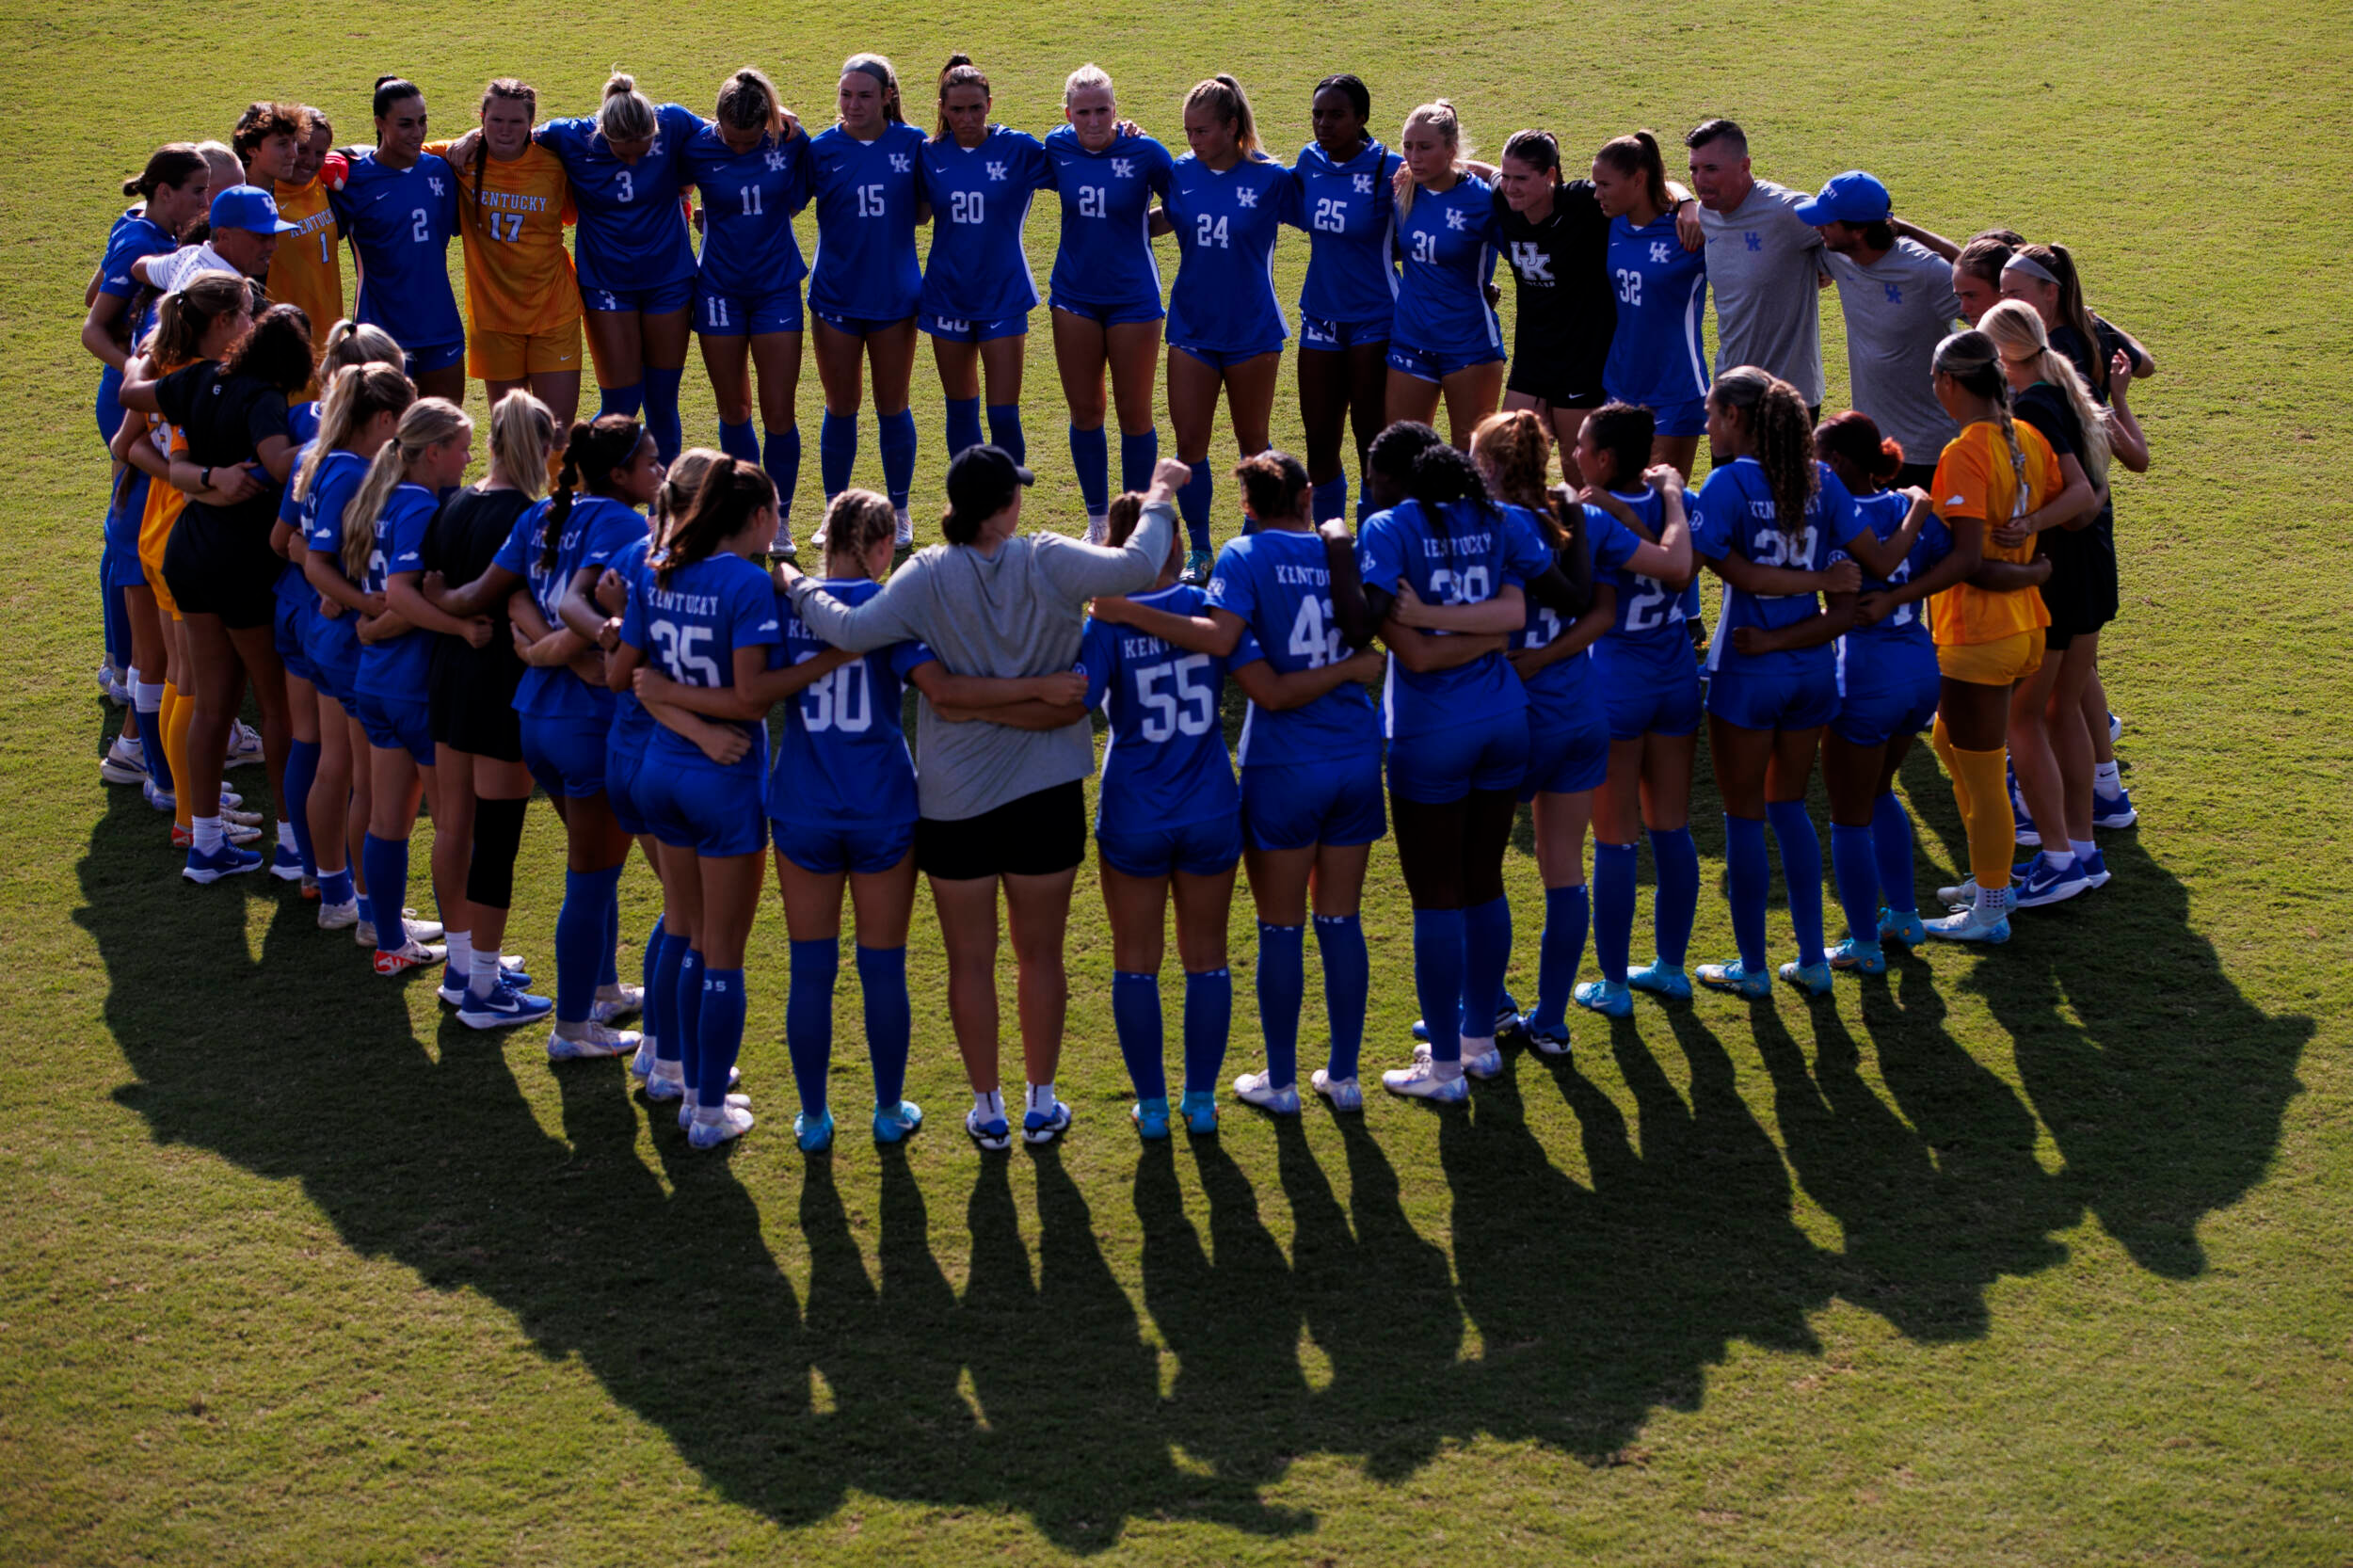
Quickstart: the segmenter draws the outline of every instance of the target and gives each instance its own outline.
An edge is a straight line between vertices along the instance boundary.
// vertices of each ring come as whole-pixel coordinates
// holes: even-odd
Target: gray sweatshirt
[[[952,674],[1013,680],[1068,671],[1078,661],[1087,600],[1141,591],[1156,581],[1169,556],[1175,527],[1174,506],[1151,503],[1124,548],[1102,549],[1053,533],[1016,536],[988,555],[973,546],[936,545],[919,552],[892,573],[881,591],[856,608],[845,607],[804,576],[792,588],[792,607],[810,630],[836,647],[865,653],[906,639],[924,642]],[[923,818],[967,820],[1025,795],[1091,775],[1094,765],[1092,726],[1085,719],[1048,732],[1026,730],[984,722],[946,723],[920,700],[917,730],[919,808]]]

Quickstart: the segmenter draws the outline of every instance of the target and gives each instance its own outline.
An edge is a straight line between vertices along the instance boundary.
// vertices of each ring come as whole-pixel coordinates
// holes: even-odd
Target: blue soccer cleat
[[[1577,984],[1573,991],[1573,1000],[1580,1006],[1607,1016],[1623,1018],[1630,1016],[1632,1009],[1631,993],[1627,983],[1611,982],[1605,979]]]
[[[1628,974],[1626,984],[1629,988],[1657,996],[1664,1000],[1689,1000],[1692,994],[1691,982],[1682,968],[1656,960],[1652,964]]]
[[[1213,1136],[1219,1131],[1218,1112],[1214,1091],[1188,1091],[1182,1095],[1178,1112],[1184,1117],[1189,1133],[1194,1136]],[[1295,1106],[1297,1098],[1295,1087],[1290,1093]]]
[[[805,1112],[795,1114],[793,1126],[796,1144],[805,1153],[820,1153],[830,1149],[834,1139],[835,1127],[829,1109],[818,1112],[813,1118]]]
[[[1881,944],[1892,940],[1909,948],[1918,948],[1926,942],[1926,934],[1922,919],[1916,910],[1899,912],[1884,906],[1879,911],[1877,921],[1878,935]]]
[[[1166,1097],[1160,1096],[1148,1099],[1139,1099],[1131,1108],[1131,1120],[1140,1138],[1148,1142],[1166,1141],[1171,1136],[1170,1108]]]
[[[2006,943],[2010,937],[2010,929],[2006,911],[1988,915],[1973,906],[1958,910],[1950,916],[1926,922],[1925,929],[1929,936],[1944,940],[1993,944]]]
[[[1868,975],[1881,975],[1886,972],[1887,963],[1883,948],[1879,942],[1865,942],[1849,936],[1827,955],[1826,961],[1831,969]]]
[[[879,1144],[896,1144],[902,1142],[920,1128],[923,1119],[921,1108],[914,1102],[903,1099],[889,1106],[877,1106],[873,1113],[872,1124],[874,1141]]]
[[[1769,969],[1751,971],[1737,959],[1726,964],[1704,964],[1697,967],[1696,976],[1700,984],[1713,989],[1728,992],[1750,1000],[1765,1000],[1770,997],[1773,975]]]
[[[1781,979],[1797,986],[1815,998],[1827,995],[1833,989],[1834,972],[1826,959],[1808,966],[1792,960],[1780,966],[1778,972]]]

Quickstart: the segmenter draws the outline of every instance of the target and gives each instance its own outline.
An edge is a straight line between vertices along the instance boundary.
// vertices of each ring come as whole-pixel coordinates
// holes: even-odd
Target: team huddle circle
[[[167,143],[133,176],[91,287],[81,340],[102,365],[95,416],[114,472],[102,562],[109,692],[128,712],[100,771],[167,815],[190,884],[265,871],[368,950],[378,976],[438,970],[440,1000],[472,1030],[544,1026],[552,1061],[616,1056],[700,1150],[756,1125],[740,1071],[750,936],[773,876],[790,942],[785,1026],[803,1150],[830,1147],[832,1028],[848,924],[882,1144],[916,1134],[907,954],[919,877],[929,884],[978,1147],[1064,1137],[1064,933],[1090,836],[1112,947],[1111,1010],[1142,1139],[1216,1133],[1224,1106],[1358,1113],[1371,963],[1360,912],[1374,846],[1392,840],[1411,908],[1416,1029],[1378,1080],[1394,1096],[1460,1104],[1514,1046],[1566,1056],[1574,1016],[1684,1005],[1699,984],[1755,1002],[1887,972],[1888,948],[2034,939],[2023,915],[2105,887],[2100,835],[2134,827],[2098,653],[2120,606],[2111,479],[2151,460],[2128,392],[2157,366],[2141,343],[2094,313],[2068,248],[1993,227],[1958,243],[1902,219],[1880,177],[1850,169],[1809,193],[1758,178],[1737,122],[1700,122],[1674,174],[1649,130],[1575,153],[1541,128],[1512,133],[1490,163],[1445,98],[1380,121],[1362,80],[1333,74],[1284,116],[1309,137],[1286,164],[1230,74],[1146,110],[1082,64],[1044,136],[996,122],[986,72],[959,54],[938,74],[930,127],[887,58],[845,60],[829,112],[795,113],[758,68],[728,73],[705,115],[614,74],[590,115],[549,119],[526,81],[497,78],[455,127],[406,78],[379,78],[355,136],[311,104],[252,103],[227,141]],[[567,864],[551,973],[535,978],[504,946],[522,832],[536,793],[561,817]],[[1035,478],[1020,403],[1032,322],[1044,307],[1081,512],[1023,516]],[[1923,901],[1899,771],[1926,732],[1966,831],[1966,877]],[[1702,875],[1689,808],[1702,732],[1719,797],[1733,954],[1689,962]],[[1525,806],[1545,893],[1530,1007],[1506,990],[1516,940],[1504,861]],[[915,360],[928,337],[945,419],[945,495],[916,500]],[[1246,871],[1258,1045],[1231,1077],[1233,899]],[[1018,970],[1019,1089],[1000,1080],[1000,915]],[[1847,328],[1849,408],[1826,411],[1818,312],[1834,296]],[[804,508],[798,394],[806,344],[823,390],[816,497]],[[642,938],[621,930],[619,887],[635,857],[659,884],[662,916]],[[696,347],[717,408],[713,445],[689,445],[680,391]],[[1055,261],[1041,290],[1024,247],[1041,196],[1060,204]],[[1174,1093],[1161,994],[1171,907],[1183,995]],[[428,812],[434,920],[409,909],[410,837]],[[1322,1049],[1301,1064],[1310,927],[1322,974]],[[1771,854],[1779,854],[1795,955],[1777,963],[1767,932]],[[1288,349],[1305,441],[1288,453],[1269,434]],[[1278,298],[1273,259],[1305,238],[1304,288]],[[1634,948],[1643,845],[1653,886],[1648,961]],[[869,405],[883,488],[855,486]],[[1828,797],[1833,942],[1812,780]],[[269,791],[248,803],[223,775],[258,760]],[[463,410],[469,379],[484,382],[487,431]]]

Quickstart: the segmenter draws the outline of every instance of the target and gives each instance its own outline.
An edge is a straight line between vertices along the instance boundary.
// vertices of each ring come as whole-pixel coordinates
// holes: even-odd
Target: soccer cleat
[[[1681,967],[1654,960],[1653,964],[1628,973],[1625,984],[1631,989],[1657,996],[1665,1000],[1689,1000],[1692,994],[1691,982]]]
[[[1608,1016],[1624,1017],[1630,1016],[1632,1010],[1631,994],[1627,984],[1609,982],[1605,979],[1577,984],[1573,991],[1573,999],[1578,1005]]]
[[[2093,825],[2098,829],[2121,830],[2135,826],[2138,818],[2128,792],[2121,788],[2115,796],[2095,794],[2093,808]]]
[[[316,902],[321,898],[318,881],[314,874],[305,873],[300,879],[298,889],[299,895],[306,902]]]
[[[642,1081],[649,1080],[654,1070],[654,1064],[658,1059],[658,1041],[652,1033],[644,1033],[628,1067],[631,1076]]]
[[[1565,1028],[1530,1028],[1528,1032],[1528,1044],[1540,1053],[1549,1057],[1563,1057],[1571,1052],[1571,1039]]]
[[[658,1063],[645,1080],[643,1091],[648,1100],[658,1102],[683,1100],[687,1094],[682,1076],[682,1064],[676,1061],[666,1064]]]
[[[1090,514],[1086,520],[1085,541],[1088,545],[1104,546],[1108,537],[1108,520],[1105,515]]]
[[[1880,942],[1865,942],[1850,936],[1830,952],[1826,960],[1830,969],[1869,975],[1881,975],[1886,972],[1887,963],[1883,948]]]
[[[611,1024],[627,1016],[643,1011],[643,986],[618,982],[607,996],[602,990],[592,1003],[590,1015],[592,1021]]]
[[[219,814],[226,826],[259,828],[264,819],[261,813],[240,809],[231,806],[225,798]]]
[[[796,1144],[805,1153],[818,1153],[829,1150],[833,1142],[835,1128],[831,1112],[827,1109],[818,1112],[814,1120],[805,1112],[794,1114],[793,1128]]]
[[[984,1122],[979,1119],[979,1113],[977,1108],[968,1111],[965,1122],[968,1134],[980,1148],[985,1151],[1000,1151],[1008,1148],[1011,1141],[1011,1129],[1006,1120],[1000,1117]]]
[[[1067,1103],[1057,1100],[1051,1111],[1045,1112],[1031,1112],[1025,1114],[1022,1129],[1023,1141],[1034,1145],[1052,1143],[1065,1132],[1071,1125],[1072,1112]]]
[[[142,741],[118,736],[101,760],[100,770],[102,780],[109,784],[130,785],[147,783],[150,779],[144,761]]]
[[[355,899],[339,904],[322,903],[317,917],[317,924],[322,930],[334,931],[355,926],[359,921],[359,904]]]
[[[1494,1037],[1500,1040],[1520,1032],[1525,1025],[1515,1000],[1507,991],[1502,997],[1495,1020]],[[1412,1036],[1416,1041],[1428,1042],[1427,1019],[1417,1019],[1411,1030]]]
[[[1165,1141],[1171,1136],[1170,1107],[1165,1096],[1147,1099],[1140,1099],[1131,1106],[1131,1121],[1140,1138],[1148,1142]]]
[[[254,872],[263,864],[261,855],[239,848],[233,842],[224,842],[220,849],[208,856],[190,846],[183,871],[184,879],[201,885],[210,885],[226,876]]]
[[[872,1127],[874,1141],[879,1144],[896,1144],[904,1141],[920,1128],[924,1118],[921,1108],[914,1102],[903,1099],[890,1106],[878,1106],[873,1112]]]
[[[1180,583],[1202,587],[1208,584],[1213,566],[1212,558],[1209,552],[1198,549],[1191,551],[1179,579]]]
[[[440,922],[417,920],[414,908],[404,908],[403,915],[407,933],[410,939],[428,943],[438,941],[447,934]],[[353,927],[356,944],[371,949],[377,946],[377,928],[375,922],[361,920]]]
[[[694,1127],[697,1102],[696,1092],[691,1089],[683,1089],[683,1097],[677,1114],[677,1122],[680,1130],[691,1132]],[[749,1096],[742,1094],[731,1093],[723,1096],[724,1109],[748,1112],[750,1103]]]
[[[774,557],[797,565],[799,560],[799,550],[788,529],[780,531],[770,552]]]
[[[462,1025],[478,1031],[506,1028],[514,1025],[537,1021],[552,1012],[554,1002],[550,999],[500,984],[488,998],[477,998],[469,992],[456,1009],[456,1018]]]
[[[1974,906],[1980,887],[1972,875],[1959,885],[1939,888],[1936,894],[1938,902],[1951,908]],[[2024,880],[2024,872],[2013,867],[2010,885],[2014,890]]]
[[[1921,918],[1916,910],[1900,912],[1882,906],[1877,917],[1878,935],[1881,942],[1896,941],[1909,948],[1917,948],[1925,942],[1926,935]]]
[[[1749,971],[1738,959],[1726,964],[1704,964],[1697,967],[1696,976],[1700,984],[1713,989],[1729,992],[1750,1000],[1765,1000],[1770,996],[1772,976],[1769,970]]]
[[[2095,889],[2105,887],[2111,880],[2112,874],[2105,866],[2104,856],[2096,851],[2089,857],[2078,856],[2078,866],[2084,872],[2089,887]]]
[[[390,952],[379,950],[372,956],[375,972],[380,976],[394,976],[441,960],[445,955],[443,950],[423,944],[411,939],[399,950]]]
[[[142,784],[142,797],[151,808],[160,812],[168,814],[176,812],[176,800],[173,792],[159,790],[151,779]]]
[[[1196,1137],[1216,1135],[1219,1130],[1219,1117],[1214,1091],[1189,1091],[1181,1096],[1178,1113],[1184,1117],[1189,1133]],[[1292,1094],[1296,1100],[1295,1088]]]
[[[2072,859],[2065,869],[2053,869],[2047,861],[2039,859],[2022,885],[2013,892],[2013,903],[2019,907],[2028,908],[2047,906],[2074,897],[2089,889],[2090,884],[2081,862]]]
[[[710,1121],[697,1117],[688,1127],[689,1144],[698,1150],[709,1150],[740,1137],[755,1125],[755,1119],[747,1105],[728,1103],[719,1107],[715,1117]]]
[[[1241,1075],[1233,1080],[1232,1088],[1237,1096],[1245,1102],[1277,1114],[1297,1114],[1301,1103],[1294,1084],[1277,1088],[1272,1083],[1270,1072],[1262,1070]]]
[[[911,550],[914,543],[914,535],[911,519],[904,509],[899,509],[894,535],[894,552],[901,550]]]
[[[237,719],[232,725],[224,757],[224,766],[232,767],[260,763],[265,759],[261,734]]]
[[[2009,940],[2010,927],[2005,912],[1987,920],[1972,905],[1945,918],[1926,922],[1925,929],[1929,936],[1945,940],[2000,944]]]
[[[275,845],[268,874],[277,880],[298,883],[305,879],[299,853],[283,845]]]
[[[223,834],[226,843],[240,846],[252,844],[262,837],[259,828],[224,821]],[[192,830],[175,824],[171,830],[170,846],[177,850],[193,849],[194,840]]]
[[[1459,1075],[1448,1078],[1438,1078],[1434,1062],[1418,1058],[1410,1067],[1384,1071],[1381,1080],[1385,1088],[1400,1096],[1421,1098],[1443,1104],[1460,1104],[1468,1099],[1468,1079]]]
[[[1812,996],[1819,997],[1831,993],[1833,984],[1833,972],[1827,960],[1806,965],[1791,960],[1783,964],[1778,970],[1780,978],[1798,986]]]
[[[551,1033],[547,1048],[551,1062],[607,1057],[633,1052],[641,1037],[638,1032],[617,1030],[591,1021],[576,1025],[557,1024]],[[569,1035],[565,1034],[567,1028],[575,1032]]]
[[[1357,1079],[1333,1079],[1326,1069],[1319,1068],[1311,1074],[1311,1086],[1314,1092],[1327,1100],[1335,1112],[1361,1112],[1364,1104],[1361,1087]]]

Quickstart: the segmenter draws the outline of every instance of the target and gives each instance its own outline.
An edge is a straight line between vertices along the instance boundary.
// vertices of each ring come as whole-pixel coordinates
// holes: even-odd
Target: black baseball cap
[[[947,473],[946,486],[949,506],[956,513],[978,521],[1001,510],[1012,499],[1017,488],[1034,484],[1034,472],[1017,463],[1010,453],[998,445],[984,444],[966,448],[952,458]]]

